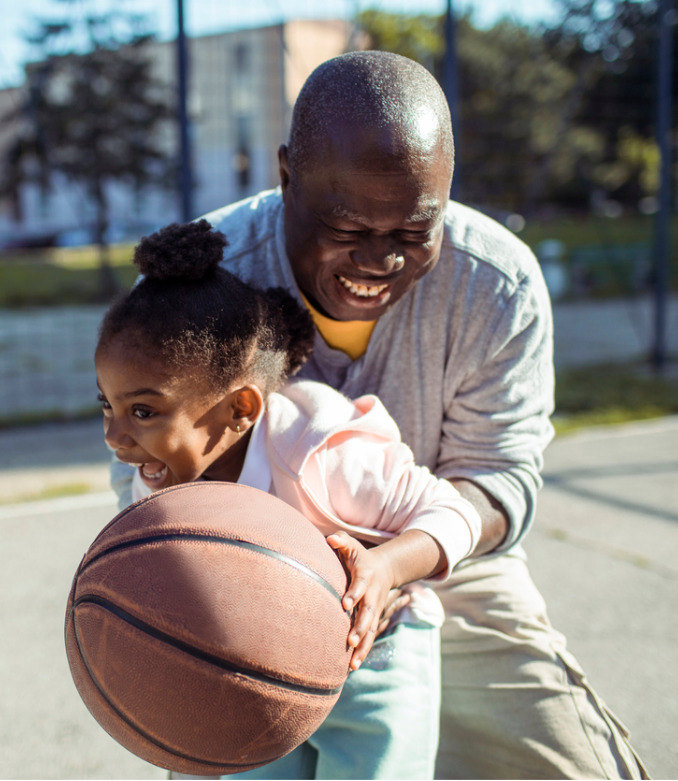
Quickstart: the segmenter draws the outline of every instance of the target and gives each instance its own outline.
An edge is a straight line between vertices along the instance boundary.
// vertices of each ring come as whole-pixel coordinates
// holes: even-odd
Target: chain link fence
[[[451,103],[457,148],[453,196],[489,214],[522,237],[538,254],[555,302],[639,300],[644,308],[639,342],[650,355],[656,338],[657,283],[665,288],[663,331],[677,330],[671,291],[678,288],[676,252],[676,106],[671,104],[676,58],[676,15],[667,2],[553,0],[549,3],[423,0],[416,3],[327,0],[321,9],[310,0],[253,0],[244,7],[215,0],[83,0],[71,3],[28,0],[9,13],[0,63],[0,422],[80,414],[96,407],[92,359],[98,321],[114,286],[131,284],[130,248],[139,237],[172,220],[188,219],[278,184],[277,148],[286,139],[294,99],[308,74],[322,61],[348,50],[379,47],[420,60],[439,79]],[[99,153],[89,161],[87,144],[52,132],[63,110],[91,129]],[[154,140],[137,160],[140,132]],[[660,214],[668,228],[662,249],[657,240]],[[668,131],[661,135],[661,112],[668,113]],[[97,253],[95,244],[111,245],[104,256]],[[103,166],[109,152],[115,164]]]

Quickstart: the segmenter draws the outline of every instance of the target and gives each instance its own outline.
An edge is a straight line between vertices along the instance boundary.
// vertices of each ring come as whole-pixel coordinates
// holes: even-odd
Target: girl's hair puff
[[[214,391],[225,390],[236,382],[256,382],[265,395],[279,387],[285,379],[298,371],[312,352],[315,331],[310,314],[283,288],[258,289],[244,282],[219,265],[228,240],[205,220],[181,225],[174,223],[141,240],[134,253],[134,261],[143,276],[133,288],[112,304],[101,324],[97,349],[102,350],[121,335],[129,349],[149,352],[172,372],[183,372],[206,379]]]

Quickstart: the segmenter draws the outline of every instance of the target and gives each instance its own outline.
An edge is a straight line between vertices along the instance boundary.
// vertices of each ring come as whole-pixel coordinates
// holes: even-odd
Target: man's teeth
[[[162,469],[155,473],[149,473],[146,469],[146,465],[142,465],[141,469],[143,476],[149,479],[158,479],[163,476],[167,472],[167,468],[165,465]]]
[[[342,285],[355,295],[362,297],[373,297],[377,296],[387,288],[388,284],[373,286],[362,285],[356,284],[339,275],[338,278]]]

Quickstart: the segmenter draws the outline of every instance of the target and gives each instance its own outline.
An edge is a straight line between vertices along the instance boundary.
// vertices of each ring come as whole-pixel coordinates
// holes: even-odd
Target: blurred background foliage
[[[557,211],[587,212],[602,201],[611,200],[634,212],[652,210],[658,187],[659,159],[656,138],[657,37],[659,6],[654,2],[559,0],[558,23],[525,25],[505,18],[485,30],[474,25],[471,11],[456,20],[460,124],[454,129],[459,149],[457,165],[464,201],[516,212],[529,219]],[[446,52],[443,15],[403,15],[365,9],[357,18],[376,48],[397,52],[424,63],[444,84]]]

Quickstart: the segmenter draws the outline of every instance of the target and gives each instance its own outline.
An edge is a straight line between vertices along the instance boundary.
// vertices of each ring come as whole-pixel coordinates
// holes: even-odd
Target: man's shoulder
[[[485,266],[487,270],[491,269],[516,283],[534,271],[537,261],[532,251],[518,236],[495,220],[475,209],[456,202],[450,201],[447,209],[442,253],[464,258],[468,261]]]
[[[282,196],[279,188],[263,191],[255,195],[212,211],[202,216],[216,229],[224,233],[228,242],[224,255],[224,260],[234,259],[251,252],[267,242],[274,240],[282,205]]]

